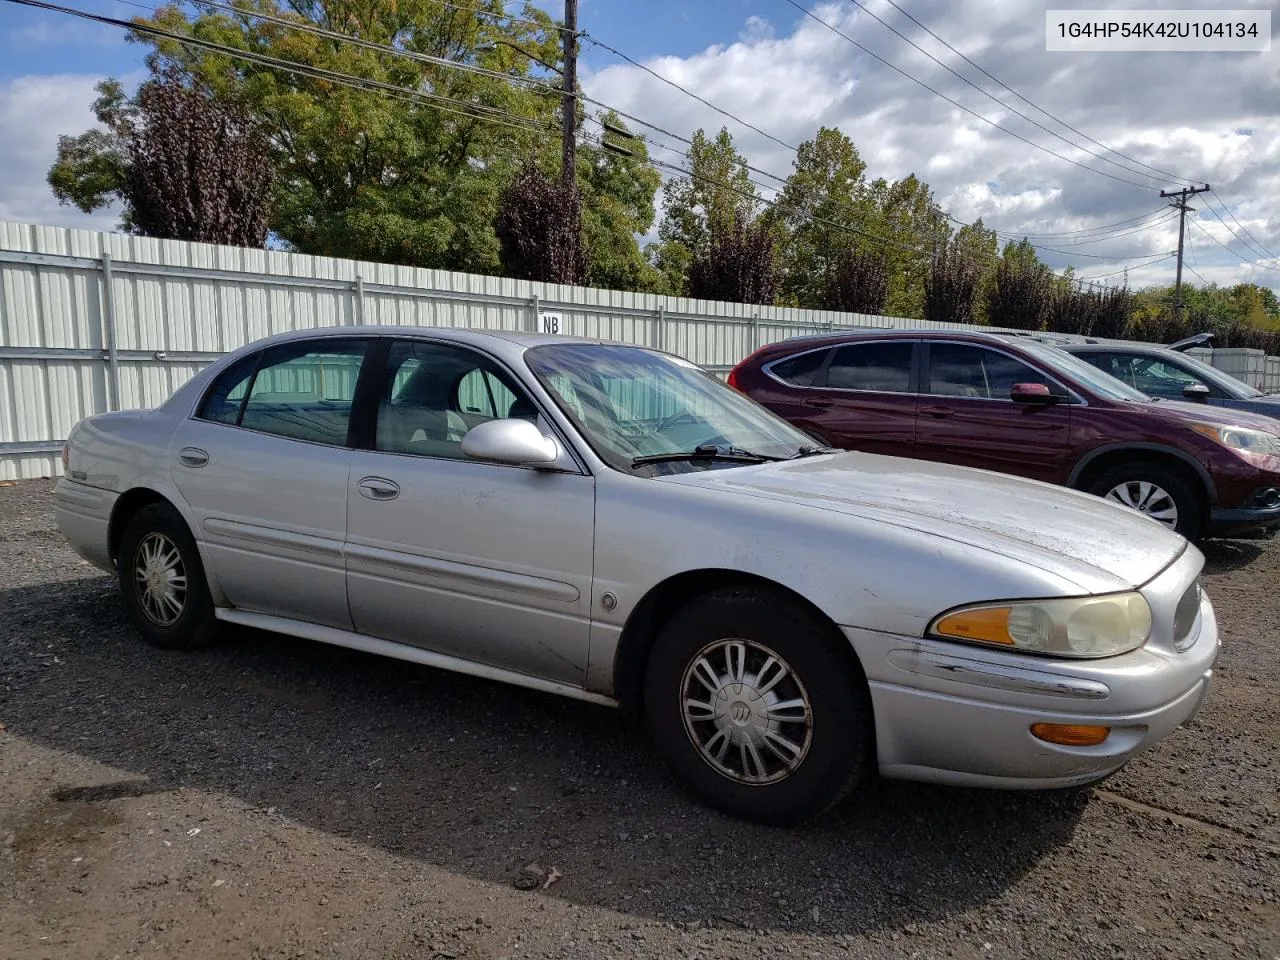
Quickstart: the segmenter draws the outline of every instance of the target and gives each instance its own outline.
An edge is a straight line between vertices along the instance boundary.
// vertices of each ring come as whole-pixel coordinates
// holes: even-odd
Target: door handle
[[[954,410],[948,407],[942,406],[921,406],[920,412],[933,418],[940,419],[951,418],[954,414]]]
[[[194,447],[184,447],[179,451],[178,456],[181,463],[190,467],[202,467],[208,464],[210,458],[208,453],[201,449]]]
[[[828,408],[834,405],[834,399],[827,397],[814,397],[807,398],[803,401],[806,406],[818,408]]]
[[[398,485],[391,481],[383,478],[373,477],[365,477],[358,482],[358,489],[361,495],[371,500],[382,501],[395,499],[400,493]]]

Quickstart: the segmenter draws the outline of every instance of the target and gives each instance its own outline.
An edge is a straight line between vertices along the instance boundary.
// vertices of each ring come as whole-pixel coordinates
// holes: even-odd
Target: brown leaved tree
[[[1039,261],[1031,244],[1025,240],[1016,243],[1008,243],[995,269],[987,301],[988,322],[993,326],[1022,330],[1038,331],[1046,328],[1053,302],[1055,277],[1050,269]]]
[[[955,242],[942,243],[925,279],[924,302],[924,318],[936,322],[972,324],[977,322],[977,304],[983,278],[983,264],[969,256]]]
[[[125,172],[122,192],[134,231],[148,236],[251,247],[264,247],[268,235],[273,175],[271,145],[246,111],[188,84],[176,71],[171,70],[139,88],[134,111],[123,128]]]
[[[582,198],[579,190],[551,180],[533,162],[524,166],[502,195],[494,226],[500,245],[500,258],[505,275],[521,279],[568,284],[582,284],[586,276],[588,260],[582,229]]]
[[[868,314],[879,314],[883,312],[889,291],[889,272],[886,258],[882,253],[851,248],[839,255],[830,274],[826,279],[823,303],[825,309]]]
[[[697,298],[746,303],[772,304],[777,294],[780,274],[775,235],[768,224],[758,219],[750,223],[742,216],[736,215],[728,226],[713,232],[705,251],[694,256],[688,271],[688,295]]]

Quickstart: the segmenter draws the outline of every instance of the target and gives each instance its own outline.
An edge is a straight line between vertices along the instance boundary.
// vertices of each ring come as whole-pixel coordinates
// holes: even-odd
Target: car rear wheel
[[[700,800],[731,815],[767,824],[790,825],[816,817],[837,804],[874,766],[874,736],[866,681],[854,655],[831,625],[789,596],[753,587],[722,588],[696,599],[678,611],[658,637],[647,666],[644,707],[657,748],[683,785]]]
[[[119,583],[127,614],[132,624],[146,642],[163,649],[194,649],[212,642],[216,629],[214,610],[197,547],[181,515],[168,503],[155,503],[143,507],[129,522],[122,536],[117,564]]]
[[[1107,469],[1094,479],[1089,488],[1091,492],[1104,498],[1139,511],[1189,539],[1196,539],[1203,532],[1204,512],[1203,498],[1195,487],[1180,471],[1158,462],[1136,460]]]

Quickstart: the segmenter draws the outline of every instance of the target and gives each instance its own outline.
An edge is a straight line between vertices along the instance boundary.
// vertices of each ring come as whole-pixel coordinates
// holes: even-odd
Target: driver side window
[[[453,459],[466,459],[461,448],[463,436],[476,425],[498,418],[519,417],[536,421],[538,409],[508,375],[487,358],[468,349],[437,343],[405,341],[394,343],[388,355],[384,394],[380,400],[377,420],[376,443],[377,451]]]

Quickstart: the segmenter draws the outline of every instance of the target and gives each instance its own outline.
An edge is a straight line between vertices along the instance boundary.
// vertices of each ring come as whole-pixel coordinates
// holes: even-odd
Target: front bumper
[[[1220,644],[1212,606],[1204,596],[1186,650],[1175,650],[1171,633],[1153,636],[1146,646],[1126,654],[1100,660],[1066,661],[849,628],[843,630],[859,655],[868,677],[875,721],[879,770],[884,777],[968,786],[1025,789],[1069,787],[1102,779],[1191,719],[1205,702]],[[1030,731],[1035,723],[1108,725],[1112,732],[1101,745],[1077,747],[1054,744],[1036,738]],[[1182,592],[1191,579],[1187,563],[1179,562],[1155,580],[1166,582],[1147,594]],[[1153,608],[1160,631],[1160,614]]]
[[[1280,525],[1280,507],[1251,509],[1247,508],[1231,508],[1213,507],[1210,513],[1209,524],[1209,534],[1218,537],[1230,537]]]

